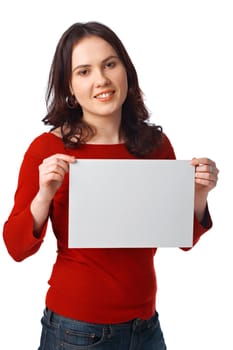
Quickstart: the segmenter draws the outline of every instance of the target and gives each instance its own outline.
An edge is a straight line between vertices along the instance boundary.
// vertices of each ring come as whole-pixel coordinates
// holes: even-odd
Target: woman
[[[53,230],[57,240],[57,258],[49,282],[49,287],[46,297],[46,306],[42,320],[42,330],[40,350],[71,349],[166,349],[156,309],[155,297],[157,288],[153,261],[156,249],[147,248],[101,249],[68,249],[68,178],[69,164],[81,158],[128,159],[175,159],[174,151],[169,140],[160,127],[149,123],[149,114],[144,104],[135,69],[122,43],[113,31],[100,22],[75,23],[64,33],[58,43],[50,71],[47,98],[48,113],[43,120],[45,124],[52,125],[51,131],[38,136],[31,144],[25,154],[20,171],[14,206],[4,226],[4,239],[10,255],[18,262],[37,252],[45,236],[48,219],[52,222]],[[212,225],[207,205],[207,197],[209,192],[217,183],[218,170],[214,162],[207,158],[193,158],[191,163],[195,168],[195,188],[194,245]]]

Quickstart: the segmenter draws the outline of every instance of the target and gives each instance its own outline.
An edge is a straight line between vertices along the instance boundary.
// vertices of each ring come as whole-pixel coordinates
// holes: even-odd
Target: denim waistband
[[[158,321],[158,314],[156,310],[154,314],[151,318],[150,318],[146,320],[140,319],[142,318],[137,318],[130,320],[126,322],[119,323],[115,323],[99,324],[82,321],[69,318],[63,316],[58,314],[47,308],[45,308],[44,313],[46,317],[48,322],[54,323],[55,322],[59,324],[60,323],[66,323],[68,322],[72,324],[76,325],[80,324],[93,325],[98,328],[109,327],[110,325],[112,329],[132,328],[134,329],[139,328],[143,329],[144,328],[148,328],[150,327]]]

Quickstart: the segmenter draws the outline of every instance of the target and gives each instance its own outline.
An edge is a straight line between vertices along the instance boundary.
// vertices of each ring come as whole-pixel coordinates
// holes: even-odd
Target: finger
[[[42,183],[44,184],[48,184],[52,182],[59,182],[59,183],[63,182],[64,176],[64,174],[54,173],[56,172],[49,172],[51,173],[44,174]]]
[[[217,172],[217,170],[215,166],[213,165],[198,165],[197,167],[196,165],[195,172],[198,173],[198,172],[203,173],[216,174]]]
[[[195,183],[199,185],[201,185],[205,187],[209,190],[213,189],[216,185],[217,184],[217,180],[210,180],[202,178],[195,178]]]
[[[215,164],[216,163],[212,163],[212,166],[211,164],[207,165],[199,165],[195,167],[195,173],[207,173],[211,174],[215,176],[218,175],[219,171]]]
[[[212,160],[208,158],[204,157],[202,158],[194,158],[191,160],[191,164],[195,166],[202,165],[209,165],[216,166],[215,162]]]
[[[45,170],[49,171],[53,171],[58,172],[61,170],[65,172],[67,172],[69,169],[69,164],[74,162],[77,160],[73,157],[71,156],[66,157],[66,155],[55,155],[45,159],[44,160],[42,164],[43,164]]]
[[[214,174],[218,174],[219,171],[217,167],[216,168],[216,163],[212,160],[208,158],[193,158],[191,162],[192,165],[195,166],[195,171],[198,172],[206,172]]]
[[[50,163],[42,164],[40,168],[40,172],[45,175],[50,173],[54,173],[64,175],[69,169],[69,165],[66,163],[62,161],[56,159],[53,163]]]
[[[59,160],[57,159],[59,159],[67,163],[72,163],[76,162],[76,160],[74,156],[72,156],[64,154],[55,154],[45,159],[44,160],[45,163],[55,159]]]
[[[57,154],[57,156],[56,154],[57,158],[63,160],[63,161],[68,163],[72,163],[76,162],[76,158],[74,156],[63,154]]]
[[[215,187],[217,183],[218,179],[218,174],[211,173],[207,172],[196,172],[195,175],[195,182],[202,185],[207,186],[211,188]]]
[[[214,174],[207,172],[196,172],[195,174],[195,178],[198,179],[202,180],[215,181],[216,178]]]

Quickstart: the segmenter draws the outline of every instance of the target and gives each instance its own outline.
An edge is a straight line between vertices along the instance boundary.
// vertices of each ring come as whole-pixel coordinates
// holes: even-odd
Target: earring
[[[78,104],[78,103],[74,95],[70,95],[72,96],[67,96],[65,99],[67,106],[69,109],[73,109],[77,108]]]

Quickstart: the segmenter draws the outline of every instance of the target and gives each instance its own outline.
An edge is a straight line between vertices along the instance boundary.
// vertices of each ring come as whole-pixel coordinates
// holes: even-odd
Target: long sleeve
[[[36,155],[36,143],[31,145],[25,154],[20,170],[18,180],[18,184],[14,199],[14,206],[3,228],[3,238],[8,251],[14,260],[20,261],[37,252],[41,245],[46,231],[47,221],[45,224],[40,239],[35,238],[33,234],[33,220],[30,208],[31,202],[38,190],[38,167],[42,160],[40,157],[40,153]]]
[[[212,227],[212,220],[208,209],[208,205],[207,205],[204,217],[201,223],[199,222],[197,218],[194,213],[193,228],[193,246],[197,243],[202,235]],[[164,133],[164,150],[163,155],[165,155],[165,158],[170,159],[176,159],[176,156],[174,150],[170,141],[166,135]],[[181,248],[181,249],[186,251],[192,249],[190,248]]]
[[[150,248],[86,249],[69,249],[68,244],[68,176],[56,194],[51,205],[50,218],[54,234],[57,240],[57,257],[49,281],[49,287],[46,297],[46,306],[60,314],[75,319],[82,319],[94,323],[117,323],[137,317],[143,319],[150,318],[156,308],[156,296],[157,286],[154,265],[154,256],[156,249]],[[30,210],[30,204],[38,190],[38,167],[42,160],[56,153],[64,153],[72,155],[79,159],[136,159],[128,151],[124,144],[102,145],[85,144],[78,149],[65,149],[61,139],[51,133],[45,133],[33,142],[26,153],[21,166],[15,198],[14,206],[4,227],[4,240],[10,254],[15,260],[20,261],[36,252],[41,247],[46,230],[46,223],[40,240],[33,237],[33,220]],[[175,153],[168,139],[164,134],[162,144],[154,153],[150,155],[149,159],[175,159]],[[202,235],[210,227],[211,221],[207,210],[203,222],[199,223],[194,217],[194,245]]]
[[[212,227],[212,220],[209,211],[208,206],[207,204],[204,217],[201,223],[198,220],[194,214],[193,236],[193,246],[199,241],[200,237]],[[181,248],[184,250],[189,250],[192,248]]]

